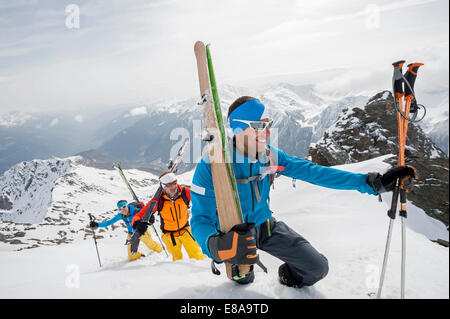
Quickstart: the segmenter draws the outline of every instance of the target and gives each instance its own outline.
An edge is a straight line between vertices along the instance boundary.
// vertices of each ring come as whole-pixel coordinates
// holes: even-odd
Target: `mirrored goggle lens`
[[[162,184],[166,187],[170,187],[168,188],[175,186],[177,183],[177,181],[176,181],[166,184]]]
[[[257,122],[250,122],[249,125],[252,129],[257,130],[265,130],[267,128],[271,129],[273,121],[259,121]]]

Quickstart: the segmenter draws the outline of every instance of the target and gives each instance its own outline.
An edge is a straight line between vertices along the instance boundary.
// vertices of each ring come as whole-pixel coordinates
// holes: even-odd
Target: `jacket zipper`
[[[178,232],[180,228],[179,225],[179,221],[177,213],[178,213],[176,208],[175,201],[172,201],[175,211],[176,220],[177,224],[177,230]]]
[[[171,212],[172,217],[174,221],[176,220],[174,216],[173,211],[171,207],[169,207]]]
[[[253,183],[254,182],[250,181],[251,190],[252,204],[252,211],[254,211],[254,194]],[[253,163],[250,163],[250,178],[252,175],[252,167]]]

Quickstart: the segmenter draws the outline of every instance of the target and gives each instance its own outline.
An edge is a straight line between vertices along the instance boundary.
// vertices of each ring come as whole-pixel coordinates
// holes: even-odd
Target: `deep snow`
[[[354,191],[336,191],[297,181],[296,188],[292,188],[292,179],[281,177],[275,181],[275,187],[271,195],[271,205],[275,218],[285,222],[311,242],[313,246],[328,258],[330,267],[329,275],[314,286],[301,289],[288,288],[278,284],[277,273],[281,261],[261,251],[261,259],[270,271],[266,274],[256,266],[256,278],[253,284],[245,286],[236,285],[226,278],[224,267],[219,265],[222,276],[216,276],[211,273],[209,259],[199,261],[186,259],[175,262],[161,254],[151,253],[145,247],[140,249],[148,256],[133,262],[127,261],[124,233],[98,240],[100,255],[103,267],[99,267],[93,239],[89,237],[85,240],[78,238],[68,244],[15,251],[0,245],[0,298],[236,298],[373,298],[368,295],[376,291],[382,262],[389,219],[386,214],[390,200],[389,194],[383,197],[384,201],[380,203],[375,196],[364,195]],[[444,225],[428,217],[418,208],[408,204],[409,215],[407,233],[406,298],[449,298],[449,249],[432,242],[425,236],[449,237]],[[400,220],[396,219],[383,293],[383,298],[398,298],[400,294]],[[337,167],[356,172],[383,171],[389,166],[381,161],[385,156],[373,160]],[[182,180],[190,180],[192,171],[183,175]]]

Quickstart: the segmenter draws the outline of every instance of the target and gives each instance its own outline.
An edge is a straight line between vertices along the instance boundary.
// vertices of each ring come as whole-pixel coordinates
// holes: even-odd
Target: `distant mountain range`
[[[190,170],[194,165],[205,145],[200,141],[202,110],[198,103],[198,97],[188,99],[173,101],[164,101],[147,105],[124,106],[107,109],[95,109],[88,112],[84,111],[60,113],[13,113],[0,116],[0,174],[18,162],[36,159],[47,159],[53,156],[64,157],[81,154],[90,164],[96,167],[106,168],[116,161],[120,161],[125,168],[136,168],[156,173],[164,169],[172,148],[178,142],[185,137],[191,137],[190,151],[184,160],[191,162],[180,167],[180,171]],[[358,95],[335,98],[322,95],[316,91],[314,85],[293,85],[286,83],[280,83],[255,90],[246,88],[222,85],[219,92],[223,111],[226,115],[228,106],[239,96],[246,95],[257,97],[267,106],[274,121],[275,132],[271,137],[271,143],[298,157],[306,157],[310,143],[317,142],[328,128],[334,124],[343,109],[364,106],[370,97]],[[423,122],[425,132],[448,154],[448,113]]]
[[[187,132],[192,135],[192,130],[201,113],[194,98],[181,103],[177,102],[164,109],[164,105],[155,105],[153,109],[133,108],[111,120],[117,133],[102,142],[99,148],[82,152],[75,156],[41,160],[23,161],[10,168],[0,176],[0,241],[21,249],[71,242],[77,238],[89,236],[87,212],[104,219],[109,218],[115,214],[114,205],[118,198],[131,198],[118,173],[111,170],[114,161],[120,160],[130,165],[150,167],[157,171],[169,156],[171,146],[176,143],[171,140],[170,131],[177,129],[172,139],[182,139],[177,134]],[[278,146],[292,155],[305,157],[317,164],[328,166],[361,162],[388,154],[396,154],[396,120],[391,92],[383,91],[369,99],[362,97],[348,97],[332,103],[317,95],[307,87],[295,87],[285,84],[272,87],[263,95],[257,95],[270,110],[278,128]],[[408,200],[434,218],[448,226],[448,156],[426,135],[421,127],[411,123],[408,132],[407,163],[415,166],[420,177],[415,186],[408,194]],[[142,201],[147,201],[158,185],[157,175],[140,170],[125,169],[128,179]],[[221,92],[224,107],[242,93],[230,89]],[[193,171],[180,175],[180,183],[190,184]],[[112,226],[115,235],[125,232],[122,226]],[[395,155],[387,159],[389,165],[395,165]],[[99,230],[99,236],[108,234]],[[185,164],[185,170],[193,167]],[[448,245],[448,241],[444,240],[440,243]]]

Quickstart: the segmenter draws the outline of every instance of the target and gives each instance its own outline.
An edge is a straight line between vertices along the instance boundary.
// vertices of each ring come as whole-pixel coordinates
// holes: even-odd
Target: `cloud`
[[[84,119],[82,115],[77,115],[74,117],[75,121],[77,121],[79,123],[83,123],[84,121]]]
[[[80,1],[80,29],[66,29],[65,24],[65,4],[55,0],[44,2],[33,2],[28,7],[26,1],[14,1],[14,8],[0,11],[0,70],[0,104],[3,109],[26,109],[40,110],[77,108],[97,105],[122,104],[146,105],[156,99],[179,98],[199,95],[193,44],[200,39],[212,43],[214,65],[218,82],[233,82],[279,74],[311,72],[342,67],[362,71],[344,75],[340,83],[325,82],[323,88],[338,89],[389,86],[389,80],[385,83],[380,75],[375,75],[372,83],[367,74],[367,65],[379,65],[381,74],[390,74],[389,64],[399,56],[405,56],[412,53],[411,42],[417,48],[429,48],[448,40],[448,1],[398,1],[388,2],[376,0],[370,2],[379,8],[381,13],[379,29],[366,27],[367,4],[355,0],[339,1],[322,0],[312,1],[282,1],[260,0],[256,6],[254,1],[234,0],[150,1],[114,0],[107,3],[98,0]],[[435,72],[443,83],[449,63],[438,57],[440,64],[448,65],[441,73]],[[1,3],[4,8],[13,6]]]
[[[140,107],[134,108],[128,113],[124,115],[125,118],[135,116],[143,115],[147,114],[147,107],[143,106],[145,107]]]
[[[59,123],[59,119],[57,118],[53,119],[50,123],[49,126],[52,127],[58,124]]]
[[[339,95],[339,94],[344,95],[372,95],[383,90],[391,90],[390,84],[392,73],[390,68],[368,68],[362,69],[358,68],[344,71],[328,79],[326,79],[315,85],[317,91],[324,94]]]

